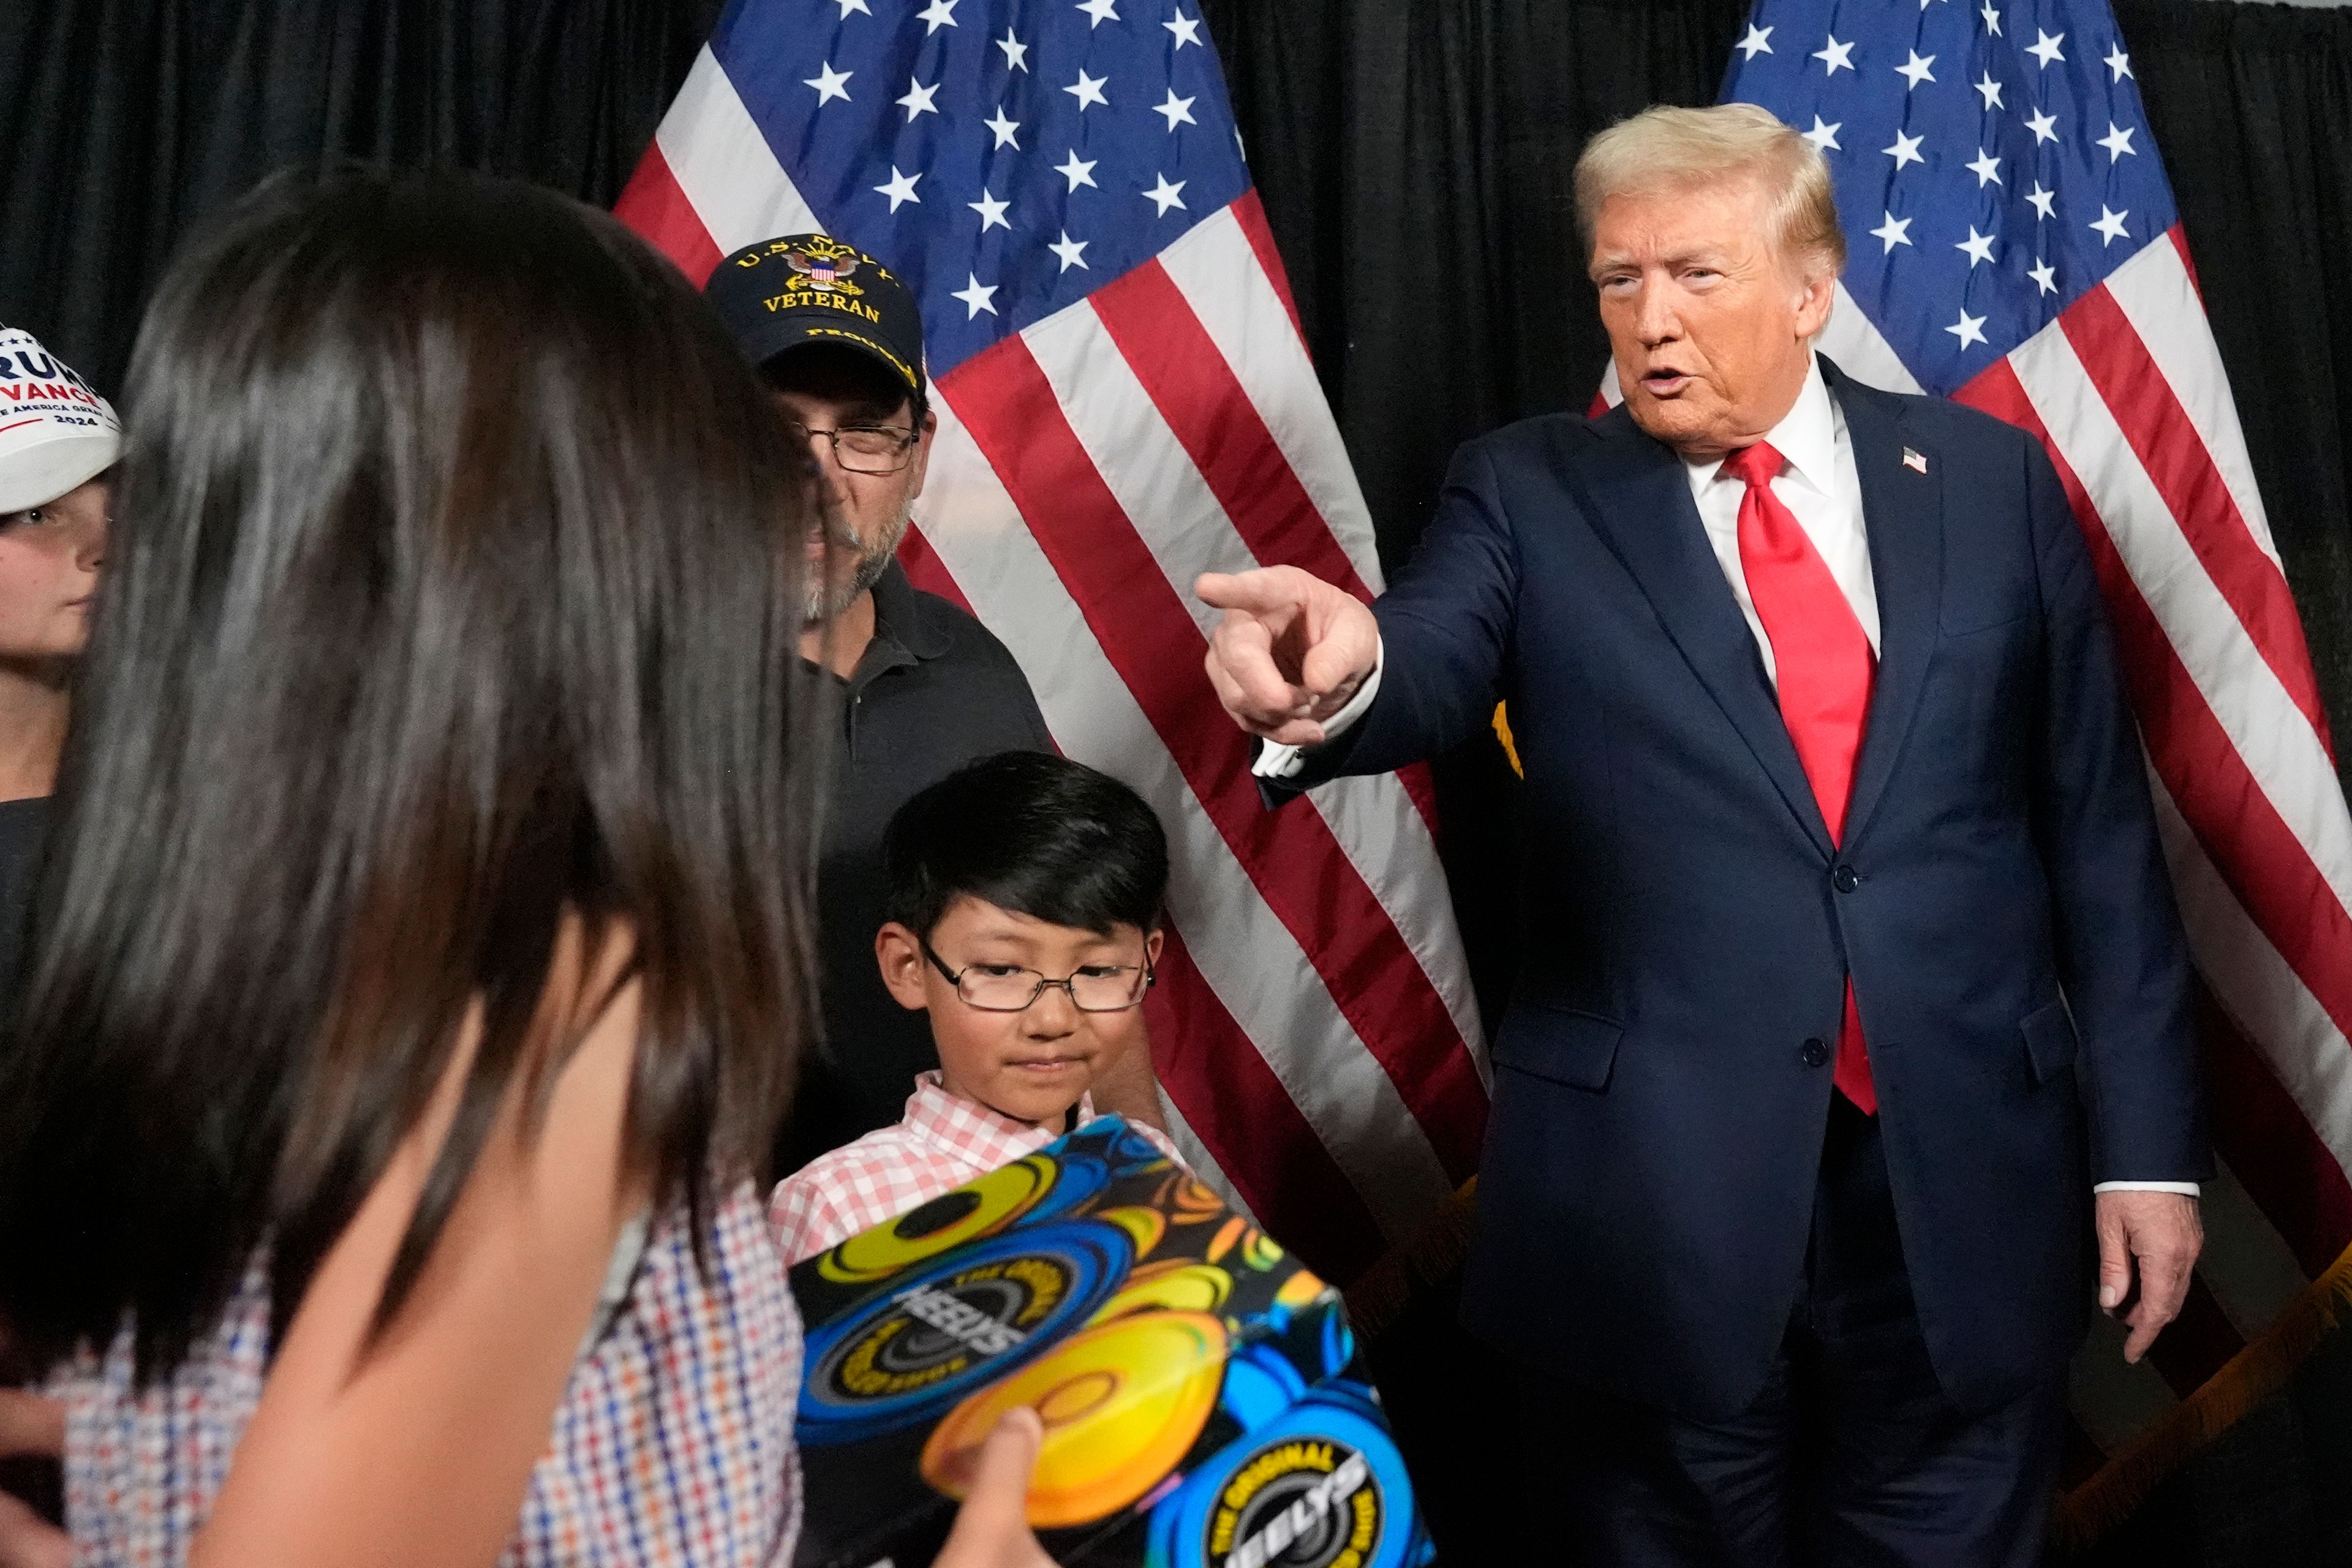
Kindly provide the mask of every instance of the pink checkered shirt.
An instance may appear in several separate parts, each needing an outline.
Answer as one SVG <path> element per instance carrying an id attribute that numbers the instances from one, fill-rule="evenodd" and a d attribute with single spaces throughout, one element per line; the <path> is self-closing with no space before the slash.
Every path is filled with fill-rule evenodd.
<path id="1" fill-rule="evenodd" d="M 779 1568 L 790 1563 L 800 1522 L 799 1468 L 792 1439 L 801 1367 L 800 1321 L 764 1228 L 754 1188 L 720 1194 L 704 1238 L 709 1269 L 699 1268 L 683 1209 L 652 1226 L 630 1273 L 616 1266 L 600 1332 L 582 1349 L 499 1568 Z M 67 1403 L 66 1507 L 75 1563 L 122 1568 L 180 1568 L 219 1490 L 268 1374 L 269 1311 L 266 1257 L 257 1255 L 215 1329 L 170 1376 L 142 1390 L 133 1386 L 128 1331 L 101 1357 L 87 1352 L 49 1385 Z"/>
<path id="2" fill-rule="evenodd" d="M 936 1070 L 919 1074 L 900 1122 L 867 1134 L 817 1159 L 777 1185 L 769 1202 L 769 1223 L 786 1262 L 793 1265 L 1055 1142 L 1062 1133 L 1011 1119 L 949 1093 Z M 1156 1129 L 1138 1121 L 1130 1125 L 1180 1165 L 1185 1163 L 1167 1137 Z M 1090 1097 L 1081 1097 L 1076 1120 L 1080 1126 L 1096 1117 Z"/>

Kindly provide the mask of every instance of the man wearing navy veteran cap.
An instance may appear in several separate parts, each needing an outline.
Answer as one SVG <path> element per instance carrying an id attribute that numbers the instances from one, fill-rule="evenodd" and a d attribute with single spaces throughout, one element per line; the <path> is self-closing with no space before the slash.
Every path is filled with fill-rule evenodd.
<path id="1" fill-rule="evenodd" d="M 899 805 L 971 761 L 1003 752 L 1055 750 L 1033 694 L 1010 652 L 967 612 L 909 584 L 895 559 L 923 484 L 937 419 L 928 405 L 919 311 L 913 293 L 877 259 L 825 235 L 800 234 L 755 244 L 723 258 L 704 292 L 747 357 L 759 367 L 791 432 L 805 441 L 834 500 L 824 536 L 808 541 L 812 576 L 802 655 L 825 671 L 841 701 L 844 741 L 826 802 L 818 898 L 826 1037 L 806 1060 L 793 1108 L 776 1151 L 779 1174 L 899 1118 L 915 1075 L 939 1065 L 923 1014 L 903 1011 L 882 985 L 873 943 L 883 921 L 882 832 Z M 1131 1079 L 1097 1091 L 1101 1107 L 1157 1122 L 1160 1111 L 1147 1062 L 1135 1063 Z"/>

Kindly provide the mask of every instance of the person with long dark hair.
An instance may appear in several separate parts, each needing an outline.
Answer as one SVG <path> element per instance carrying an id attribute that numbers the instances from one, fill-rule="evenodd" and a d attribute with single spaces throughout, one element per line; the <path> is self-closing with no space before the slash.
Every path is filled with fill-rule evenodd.
<path id="1" fill-rule="evenodd" d="M 112 574 L 82 679 L 32 956 L 0 1070 L 0 1316 L 63 1399 L 68 1520 L 78 1558 L 124 1563 L 751 1563 L 786 1561 L 798 1514 L 791 1442 L 799 1331 L 753 1187 L 813 1005 L 806 913 L 814 737 L 799 717 L 800 557 L 815 492 L 751 372 L 683 279 L 611 219 L 531 187 L 466 176 L 340 174 L 274 182 L 168 273 L 135 347 Z M 1018 1462 L 985 1540 L 961 1537 L 968 1562 L 1037 1561 L 1018 1520 Z"/>

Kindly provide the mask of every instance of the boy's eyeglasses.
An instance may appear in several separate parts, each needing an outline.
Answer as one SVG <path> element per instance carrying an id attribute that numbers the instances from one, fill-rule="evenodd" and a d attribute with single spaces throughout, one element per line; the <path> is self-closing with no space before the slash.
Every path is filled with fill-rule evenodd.
<path id="1" fill-rule="evenodd" d="M 1091 1013 L 1114 1013 L 1138 1006 L 1157 978 L 1150 966 L 1089 965 L 1056 980 L 1030 968 L 1001 964 L 969 964 L 961 972 L 950 970 L 926 941 L 920 945 L 927 959 L 956 989 L 961 1001 L 979 1010 L 1020 1013 L 1034 1004 L 1048 987 L 1064 989 L 1077 1010 Z"/>
<path id="2" fill-rule="evenodd" d="M 803 440 L 822 437 L 829 441 L 835 463 L 845 471 L 873 475 L 886 475 L 902 470 L 908 464 L 917 432 L 891 426 L 850 426 L 829 429 L 810 426 L 787 418 L 785 427 Z"/>

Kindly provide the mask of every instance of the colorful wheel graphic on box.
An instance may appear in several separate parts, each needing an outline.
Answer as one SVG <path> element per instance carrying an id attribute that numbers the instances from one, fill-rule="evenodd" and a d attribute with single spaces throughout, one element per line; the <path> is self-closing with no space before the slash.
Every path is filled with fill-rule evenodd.
<path id="1" fill-rule="evenodd" d="M 1133 1269 L 1117 1292 L 1092 1317 L 1089 1326 L 1145 1310 L 1174 1310 L 1214 1313 L 1223 1307 L 1234 1288 L 1231 1274 L 1213 1265 L 1180 1258 L 1141 1265 Z"/>
<path id="2" fill-rule="evenodd" d="M 938 1425 L 924 1446 L 920 1471 L 934 1489 L 959 1498 L 962 1490 L 953 1479 L 967 1472 L 969 1461 L 1005 1412 L 1024 1405 L 1036 1409 L 1046 1431 L 1028 1493 L 1027 1516 L 1034 1528 L 1051 1529 L 1093 1522 L 1129 1508 L 1161 1482 L 1190 1451 L 1216 1405 L 1229 1337 L 1223 1320 L 1203 1312 L 1148 1311 L 1085 1329 L 1017 1372 L 970 1396 Z"/>
<path id="3" fill-rule="evenodd" d="M 1153 1509 L 1149 1568 L 1417 1568 L 1431 1556 L 1402 1459 L 1374 1405 L 1339 1391 L 1318 1390 L 1276 1419 L 1225 1447 L 1193 1471 L 1181 1488 Z"/>
<path id="4" fill-rule="evenodd" d="M 1174 1225 L 1182 1226 L 1223 1219 L 1229 1212 L 1217 1194 L 1188 1173 L 1180 1170 L 1171 1172 L 1164 1180 L 1157 1199 L 1158 1205 L 1168 1211 Z"/>
<path id="5" fill-rule="evenodd" d="M 1132 1243 L 1118 1227 L 1083 1220 L 1029 1226 L 966 1246 L 922 1272 L 892 1279 L 887 1289 L 845 1316 L 809 1331 L 797 1426 L 798 1441 L 810 1447 L 845 1442 L 924 1422 L 984 1384 L 1053 1349 L 1056 1338 L 1087 1319 L 1125 1277 L 1132 1258 Z"/>
<path id="6" fill-rule="evenodd" d="M 1149 1255 L 1163 1238 L 1167 1230 L 1165 1216 L 1159 1210 L 1140 1205 L 1127 1205 L 1089 1210 L 1090 1217 L 1117 1225 L 1128 1233 L 1135 1243 L 1138 1257 Z"/>
<path id="7" fill-rule="evenodd" d="M 1156 1168 L 1171 1168 L 1172 1163 L 1160 1149 L 1132 1126 L 1122 1127 L 1118 1137 L 1111 1142 L 1105 1153 L 1116 1175 L 1124 1176 L 1148 1172 Z"/>
<path id="8" fill-rule="evenodd" d="M 1036 1154 L 1029 1157 L 1046 1159 L 1056 1167 L 1054 1183 L 1024 1218 L 1032 1222 L 1052 1217 L 1067 1217 L 1103 1192 L 1111 1182 L 1113 1172 L 1101 1159 L 1090 1153 L 1072 1152 L 1059 1155 Z"/>
<path id="9" fill-rule="evenodd" d="M 1049 1156 L 1034 1152 L 916 1207 L 888 1223 L 851 1237 L 820 1257 L 820 1275 L 835 1282 L 856 1284 L 880 1279 L 972 1240 L 989 1235 L 1032 1211 L 1058 1182 L 1058 1163 Z"/>

